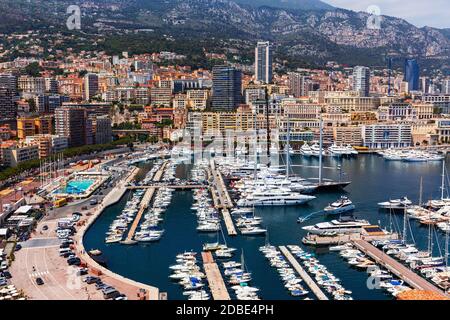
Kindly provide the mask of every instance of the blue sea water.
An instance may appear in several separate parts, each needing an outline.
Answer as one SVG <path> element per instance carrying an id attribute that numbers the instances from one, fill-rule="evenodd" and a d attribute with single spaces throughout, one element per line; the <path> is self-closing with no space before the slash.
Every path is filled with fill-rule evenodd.
<path id="1" fill-rule="evenodd" d="M 440 191 L 442 162 L 416 163 L 389 162 L 376 155 L 359 155 L 358 157 L 347 159 L 324 158 L 324 176 L 328 178 L 339 179 L 339 170 L 333 169 L 340 165 L 345 173 L 345 179 L 353 182 L 343 191 L 322 192 L 317 194 L 317 198 L 305 206 L 293 207 L 275 207 L 257 208 L 256 214 L 264 218 L 264 225 L 269 231 L 269 242 L 274 245 L 301 244 L 301 240 L 305 233 L 300 227 L 331 219 L 322 215 L 316 215 L 301 225 L 296 223 L 297 218 L 318 211 L 345 194 L 356 204 L 355 216 L 386 227 L 394 226 L 397 230 L 402 230 L 403 218 L 402 214 L 394 215 L 378 210 L 377 202 L 407 196 L 417 204 L 419 197 L 419 182 L 423 177 L 423 201 L 440 197 Z M 175 262 L 175 255 L 189 249 L 200 253 L 203 243 L 215 241 L 217 236 L 196 233 L 196 217 L 190 209 L 193 199 L 191 191 L 176 191 L 170 206 L 164 215 L 164 222 L 161 227 L 165 229 L 164 237 L 157 243 L 129 246 L 117 244 L 106 245 L 104 241 L 105 233 L 112 221 L 124 207 L 128 196 L 124 196 L 118 204 L 108 208 L 86 234 L 84 241 L 86 249 L 96 248 L 101 250 L 107 260 L 109 269 L 126 277 L 155 286 L 168 293 L 169 299 L 185 299 L 180 286 L 168 278 L 170 271 L 168 267 Z M 260 288 L 260 294 L 263 299 L 293 299 L 285 289 L 275 269 L 270 268 L 269 263 L 257 249 L 266 242 L 265 237 L 245 237 L 239 236 L 231 238 L 226 235 L 227 245 L 243 250 L 246 264 L 253 275 L 252 285 Z M 381 290 L 369 289 L 367 285 L 367 273 L 350 267 L 337 253 L 330 252 L 325 248 L 315 248 L 302 246 L 307 250 L 315 253 L 320 261 L 341 280 L 344 287 L 353 292 L 354 299 L 393 299 Z M 304 177 L 318 177 L 318 159 L 293 156 L 292 160 L 294 172 Z M 426 249 L 428 241 L 428 228 L 420 226 L 416 221 L 411 221 L 409 239 L 413 236 L 418 248 Z M 434 251 L 444 250 L 444 235 L 437 230 Z M 177 176 L 182 177 L 188 176 L 190 166 L 180 165 L 177 170 Z M 235 260 L 241 259 L 237 253 Z"/>

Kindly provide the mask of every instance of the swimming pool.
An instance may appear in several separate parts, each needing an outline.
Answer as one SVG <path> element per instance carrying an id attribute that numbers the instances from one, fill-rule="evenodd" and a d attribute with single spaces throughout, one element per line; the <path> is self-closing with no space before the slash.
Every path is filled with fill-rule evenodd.
<path id="1" fill-rule="evenodd" d="M 56 191 L 56 193 L 63 194 L 75 194 L 77 195 L 85 193 L 87 189 L 89 189 L 95 182 L 95 180 L 73 180 L 68 182 L 66 186 Z"/>

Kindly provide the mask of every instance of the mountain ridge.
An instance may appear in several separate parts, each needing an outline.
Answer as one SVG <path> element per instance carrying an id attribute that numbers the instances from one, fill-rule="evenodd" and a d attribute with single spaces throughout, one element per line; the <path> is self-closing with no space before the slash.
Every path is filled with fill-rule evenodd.
<path id="1" fill-rule="evenodd" d="M 70 3 L 80 5 L 83 15 L 82 20 L 83 28 L 81 32 L 92 34 L 97 33 L 106 37 L 106 49 L 112 48 L 108 44 L 118 35 L 134 36 L 125 30 L 154 29 L 154 34 L 148 34 L 138 37 L 144 41 L 151 42 L 155 35 L 168 35 L 180 44 L 180 48 L 184 47 L 183 41 L 213 41 L 222 49 L 236 49 L 249 57 L 256 40 L 268 40 L 273 42 L 279 58 L 288 61 L 312 61 L 319 64 L 332 60 L 351 65 L 362 63 L 373 65 L 384 65 L 384 58 L 388 53 L 401 57 L 416 57 L 423 60 L 432 60 L 448 67 L 450 52 L 450 29 L 439 29 L 428 27 L 419 28 L 400 18 L 382 16 L 381 29 L 375 30 L 367 28 L 368 13 L 336 8 L 329 10 L 303 10 L 239 4 L 239 1 L 249 2 L 251 0 L 127 0 L 59 0 L 56 6 L 50 7 L 48 1 L 34 0 L 31 5 L 25 0 L 3 0 L 0 6 L 8 24 L 2 27 L 0 20 L 0 30 L 11 30 L 11 25 L 15 24 L 27 28 L 41 28 L 50 30 L 49 26 L 64 26 L 66 17 L 65 10 Z M 151 43 L 145 43 L 145 48 L 151 50 Z M 138 52 L 142 51 L 144 44 L 139 44 Z M 49 10 L 54 10 L 56 14 L 49 14 Z"/>

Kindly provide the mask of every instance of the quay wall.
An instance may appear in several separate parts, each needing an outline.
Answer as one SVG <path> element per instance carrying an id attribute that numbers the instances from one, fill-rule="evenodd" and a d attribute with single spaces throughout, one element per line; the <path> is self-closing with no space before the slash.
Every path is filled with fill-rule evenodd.
<path id="1" fill-rule="evenodd" d="M 140 289 L 145 289 L 146 291 L 147 299 L 152 300 L 159 300 L 159 289 L 124 277 L 111 271 L 108 269 L 100 265 L 89 256 L 83 243 L 84 236 L 89 229 L 96 221 L 104 211 L 107 208 L 117 203 L 123 197 L 127 190 L 126 186 L 128 182 L 132 181 L 140 169 L 135 167 L 127 178 L 120 182 L 118 184 L 104 199 L 94 212 L 93 215 L 88 218 L 86 222 L 78 231 L 75 237 L 76 239 L 77 255 L 90 267 L 99 271 L 104 275 L 108 276 L 125 284 L 126 285 L 136 288 L 136 293 Z"/>

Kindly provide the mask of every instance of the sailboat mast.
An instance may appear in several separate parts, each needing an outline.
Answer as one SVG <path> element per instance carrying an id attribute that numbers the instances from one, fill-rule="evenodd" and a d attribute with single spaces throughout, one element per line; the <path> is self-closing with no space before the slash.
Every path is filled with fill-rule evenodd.
<path id="1" fill-rule="evenodd" d="M 446 267 L 448 267 L 449 248 L 449 231 L 447 230 L 446 229 L 445 245 L 446 246 L 445 253 L 445 259 Z"/>
<path id="2" fill-rule="evenodd" d="M 441 200 L 445 199 L 444 198 L 444 194 L 445 180 L 445 160 L 444 158 L 442 167 L 441 188 Z"/>
<path id="3" fill-rule="evenodd" d="M 289 167 L 290 163 L 289 159 L 290 143 L 290 119 L 288 114 L 287 128 L 287 132 L 286 149 L 285 147 L 286 151 L 285 150 L 286 154 L 286 178 L 290 177 L 289 176 Z"/>
<path id="4" fill-rule="evenodd" d="M 423 190 L 423 177 L 421 176 L 420 180 L 420 184 L 419 199 L 419 206 L 422 206 L 422 202 Z"/>
<path id="5" fill-rule="evenodd" d="M 321 116 L 320 118 L 320 129 L 319 140 L 320 138 L 319 147 L 319 185 L 323 184 L 322 183 L 322 159 L 323 153 L 322 155 L 323 143 L 323 120 Z"/>
<path id="6" fill-rule="evenodd" d="M 406 243 L 407 241 L 407 207 L 406 205 L 404 209 L 404 213 L 403 230 L 403 242 Z"/>
<path id="7" fill-rule="evenodd" d="M 254 154 L 254 162 L 255 160 L 254 168 L 254 179 L 256 182 L 257 178 L 257 172 L 258 154 L 258 141 L 257 124 L 256 111 L 255 109 L 254 120 L 255 135 Z"/>

